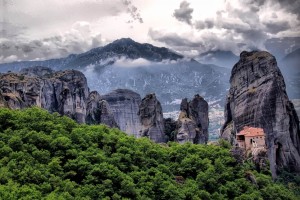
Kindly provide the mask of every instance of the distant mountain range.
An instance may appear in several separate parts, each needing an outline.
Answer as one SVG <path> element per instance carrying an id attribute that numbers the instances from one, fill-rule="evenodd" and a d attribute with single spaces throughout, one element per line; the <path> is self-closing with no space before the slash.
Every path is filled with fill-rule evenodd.
<path id="1" fill-rule="evenodd" d="M 52 68 L 56 70 L 69 69 L 76 69 L 81 71 L 87 76 L 89 87 L 93 90 L 98 90 L 102 95 L 118 88 L 125 88 L 130 89 L 142 95 L 155 92 L 164 107 L 164 111 L 168 112 L 179 109 L 180 100 L 186 97 L 191 98 L 198 93 L 207 100 L 216 104 L 223 104 L 225 97 L 226 89 L 229 88 L 229 81 L 230 70 L 209 64 L 202 64 L 193 59 L 188 59 L 164 47 L 156 47 L 150 44 L 141 44 L 136 42 L 129 38 L 124 38 L 115 41 L 103 47 L 96 48 L 81 54 L 72 54 L 65 58 L 47 60 L 45 61 L 30 61 L 9 63 L 0 65 L 0 71 L 4 72 L 9 71 L 18 71 L 24 67 L 37 66 L 43 66 Z"/>
<path id="2" fill-rule="evenodd" d="M 134 59 L 143 58 L 150 61 L 155 62 L 159 62 L 163 60 L 173 60 L 182 59 L 183 56 L 175 53 L 167 48 L 161 47 L 163 48 L 156 47 L 150 44 L 141 44 L 136 42 L 129 38 L 122 38 L 111 43 L 105 46 L 92 49 L 84 53 L 78 54 L 72 54 L 65 58 L 53 59 L 42 61 L 25 61 L 9 63 L 0 65 L 0 72 L 8 70 L 17 71 L 24 67 L 33 66 L 42 66 L 49 67 L 57 69 L 67 69 L 72 68 L 74 69 L 83 68 L 91 64 L 100 66 L 112 65 L 119 58 L 123 57 L 134 60 Z"/>
<path id="3" fill-rule="evenodd" d="M 167 104 L 171 103 L 182 97 L 181 93 L 187 89 L 186 96 L 193 97 L 193 93 L 197 92 L 212 101 L 223 102 L 225 93 L 221 92 L 229 86 L 229 77 L 230 71 L 234 64 L 238 61 L 239 57 L 230 51 L 221 51 L 223 50 L 209 51 L 201 54 L 195 59 L 187 59 L 183 56 L 169 49 L 162 47 L 157 47 L 150 44 L 143 44 L 136 42 L 129 38 L 124 38 L 115 41 L 105 46 L 93 49 L 81 54 L 72 54 L 65 58 L 53 59 L 42 61 L 28 61 L 0 64 L 0 72 L 13 71 L 18 71 L 24 67 L 37 66 L 43 66 L 52 68 L 56 70 L 71 69 L 77 69 L 84 72 L 87 76 L 92 88 L 97 90 L 102 93 L 106 93 L 118 87 L 124 87 L 135 91 L 143 95 L 149 92 L 163 93 L 157 96 L 163 99 L 163 103 Z M 274 38 L 267 40 L 265 44 L 268 50 L 275 56 L 284 75 L 289 96 L 294 99 L 300 99 L 299 85 L 300 75 L 299 67 L 300 49 L 300 36 L 293 38 Z M 170 86 L 166 86 L 167 82 Z"/>

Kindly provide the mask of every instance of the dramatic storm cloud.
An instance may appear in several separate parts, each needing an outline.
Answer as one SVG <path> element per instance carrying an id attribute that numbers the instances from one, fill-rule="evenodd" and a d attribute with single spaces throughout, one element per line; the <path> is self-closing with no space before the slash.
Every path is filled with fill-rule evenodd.
<path id="1" fill-rule="evenodd" d="M 203 1 L 195 0 L 174 0 L 170 1 L 152 0 L 47 0 L 40 1 L 29 0 L 0 0 L 0 63 L 21 60 L 40 60 L 52 58 L 64 57 L 73 53 L 80 53 L 96 47 L 102 46 L 114 40 L 125 37 L 129 37 L 141 43 L 147 42 L 159 46 L 165 46 L 187 56 L 196 57 L 200 54 L 207 51 L 221 50 L 232 51 L 238 55 L 242 50 L 253 49 L 265 49 L 266 40 L 271 38 L 298 37 L 300 33 L 299 0 L 288 0 L 284 1 L 278 0 L 216 0 Z"/>
<path id="2" fill-rule="evenodd" d="M 175 10 L 174 13 L 174 17 L 180 21 L 187 22 L 185 23 L 191 24 L 193 9 L 189 7 L 191 5 L 188 2 L 184 1 L 180 3 L 180 8 Z"/>
<path id="3" fill-rule="evenodd" d="M 224 2 L 223 6 L 215 10 L 215 14 L 203 16 L 192 15 L 193 11 L 197 14 L 196 2 L 189 3 L 184 1 L 179 4 L 179 8 L 174 10 L 174 15 L 179 22 L 189 24 L 190 28 L 189 34 L 185 33 L 169 32 L 164 29 L 158 29 L 149 31 L 149 36 L 153 39 L 174 47 L 177 50 L 181 52 L 182 48 L 180 40 L 184 41 L 189 40 L 185 43 L 184 53 L 191 55 L 212 50 L 230 50 L 237 54 L 242 50 L 265 49 L 265 43 L 267 39 L 275 37 L 286 37 L 290 36 L 294 37 L 299 36 L 300 31 L 299 24 L 299 8 L 299 1 L 289 0 L 291 1 L 269 0 L 233 0 Z M 194 11 L 192 7 L 195 7 Z M 186 37 L 188 35 L 191 37 Z"/>

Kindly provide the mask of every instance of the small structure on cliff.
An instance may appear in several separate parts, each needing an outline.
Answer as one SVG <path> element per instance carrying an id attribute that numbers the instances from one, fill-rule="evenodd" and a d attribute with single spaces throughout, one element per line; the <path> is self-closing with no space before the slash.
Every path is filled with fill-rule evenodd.
<path id="1" fill-rule="evenodd" d="M 245 149 L 246 153 L 248 151 L 253 151 L 258 148 L 266 148 L 265 141 L 265 136 L 264 132 L 262 128 L 258 128 L 246 126 L 245 125 L 244 129 L 239 132 L 236 136 L 237 145 L 241 148 Z"/>
<path id="2" fill-rule="evenodd" d="M 241 132 L 245 126 L 255 126 L 260 127 L 264 130 L 267 155 L 270 163 L 270 169 L 275 180 L 279 171 L 285 169 L 291 172 L 295 172 L 300 174 L 300 137 L 299 120 L 293 104 L 289 99 L 287 95 L 285 82 L 281 72 L 277 65 L 275 57 L 269 53 L 264 51 L 259 51 L 247 52 L 245 51 L 240 54 L 240 60 L 236 63 L 232 69 L 230 81 L 230 88 L 227 96 L 227 100 L 225 106 L 225 123 L 221 131 L 221 137 L 229 141 L 233 144 L 236 144 L 236 132 Z"/>

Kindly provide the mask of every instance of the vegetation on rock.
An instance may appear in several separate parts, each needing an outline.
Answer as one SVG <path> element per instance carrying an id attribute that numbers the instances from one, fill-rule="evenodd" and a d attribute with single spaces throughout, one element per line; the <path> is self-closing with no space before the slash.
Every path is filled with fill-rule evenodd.
<path id="1" fill-rule="evenodd" d="M 226 143 L 222 142 L 220 146 L 210 145 L 196 145 L 188 143 L 182 145 L 172 142 L 165 145 L 155 143 L 146 138 L 137 139 L 122 132 L 117 129 L 111 129 L 102 125 L 87 125 L 79 124 L 68 118 L 55 113 L 50 115 L 46 110 L 35 108 L 30 108 L 23 110 L 11 110 L 3 108 L 0 111 L 0 199 L 120 199 L 215 199 L 299 199 L 292 191 L 296 186 L 289 188 L 279 183 L 274 183 L 268 171 L 259 173 L 254 170 L 254 166 L 250 163 L 239 163 L 231 156 L 230 149 Z"/>

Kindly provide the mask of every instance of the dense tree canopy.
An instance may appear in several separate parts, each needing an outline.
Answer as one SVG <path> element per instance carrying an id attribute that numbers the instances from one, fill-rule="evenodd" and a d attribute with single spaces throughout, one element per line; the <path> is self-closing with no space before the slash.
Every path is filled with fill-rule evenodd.
<path id="1" fill-rule="evenodd" d="M 5 199 L 116 199 L 140 199 L 144 200 L 151 199 L 240 199 L 297 199 L 292 190 L 281 184 L 273 183 L 269 173 L 257 173 L 250 163 L 240 164 L 231 156 L 229 149 L 223 146 L 207 145 L 194 145 L 189 143 L 182 145 L 176 143 L 156 144 L 146 138 L 136 139 L 116 129 L 111 129 L 102 125 L 92 126 L 76 124 L 72 119 L 54 114 L 50 114 L 46 111 L 38 108 L 31 108 L 23 110 L 0 109 L 0 198 Z"/>

